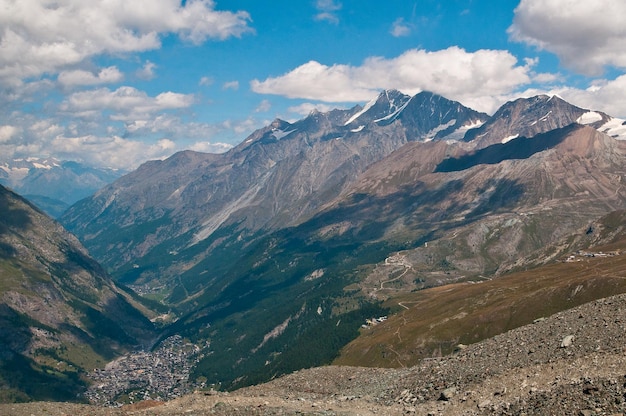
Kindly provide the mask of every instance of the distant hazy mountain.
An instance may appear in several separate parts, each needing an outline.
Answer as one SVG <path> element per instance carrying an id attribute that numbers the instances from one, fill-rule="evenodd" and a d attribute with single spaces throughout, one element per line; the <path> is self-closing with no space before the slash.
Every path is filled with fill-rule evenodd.
<path id="1" fill-rule="evenodd" d="M 79 200 L 89 196 L 99 189 L 119 178 L 126 172 L 112 169 L 95 168 L 71 161 L 60 161 L 53 158 L 29 158 L 12 160 L 8 162 L 0 163 L 0 184 L 7 186 L 26 197 L 47 213 L 53 217 L 57 217 L 71 205 Z"/>
<path id="2" fill-rule="evenodd" d="M 149 162 L 70 208 L 60 219 L 119 280 L 139 290 L 160 295 L 182 318 L 169 330 L 199 342 L 210 340 L 209 356 L 199 364 L 196 373 L 224 386 L 249 383 L 294 369 L 330 361 L 343 343 L 355 336 L 364 319 L 383 312 L 377 302 L 399 291 L 409 291 L 453 281 L 499 275 L 509 270 L 542 264 L 563 252 L 555 244 L 606 213 L 625 207 L 626 199 L 622 186 L 626 141 L 617 140 L 624 131 L 622 121 L 545 96 L 526 98 L 507 103 L 491 117 L 426 91 L 411 98 L 396 91 L 386 91 L 363 107 L 312 114 L 294 123 L 278 120 L 254 133 L 229 152 L 217 156 L 185 151 L 162 161 Z"/>
<path id="3" fill-rule="evenodd" d="M 82 245 L 60 225 L 21 197 L 0 185 L 0 401 L 45 400 L 77 400 L 77 394 L 85 388 L 83 372 L 100 366 L 124 352 L 141 345 L 148 346 L 155 335 L 150 321 L 136 308 L 141 306 L 127 293 L 114 284 L 100 266 L 90 258 Z"/>

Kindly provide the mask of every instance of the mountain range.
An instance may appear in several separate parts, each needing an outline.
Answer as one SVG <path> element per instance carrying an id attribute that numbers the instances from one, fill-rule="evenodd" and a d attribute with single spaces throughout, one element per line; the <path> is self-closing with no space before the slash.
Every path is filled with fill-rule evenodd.
<path id="1" fill-rule="evenodd" d="M 295 123 L 277 119 L 223 155 L 183 151 L 161 161 L 150 161 L 71 206 L 58 220 L 78 238 L 101 265 L 86 259 L 80 263 L 92 265 L 110 297 L 126 302 L 136 320 L 115 333 L 129 335 L 109 357 L 114 357 L 131 343 L 144 342 L 156 333 L 144 316 L 156 316 L 129 288 L 165 310 L 159 341 L 178 334 L 202 350 L 190 378 L 225 390 L 260 382 L 294 370 L 329 363 L 357 336 L 366 319 L 395 313 L 411 304 L 408 294 L 453 283 L 480 282 L 529 270 L 562 259 L 580 248 L 580 235 L 593 235 L 598 219 L 625 208 L 626 198 L 623 187 L 626 128 L 623 121 L 603 113 L 575 107 L 556 96 L 522 98 L 506 103 L 492 117 L 427 91 L 411 96 L 389 89 L 364 106 L 314 113 Z M 107 302 L 94 299 L 75 315 L 88 333 L 85 310 L 95 310 L 120 326 L 119 318 L 106 308 Z M 6 243 L 7 253 L 15 251 L 15 242 Z M 47 258 L 53 249 L 31 259 Z M 429 355 L 443 352 L 425 348 Z M 59 226 L 49 221 L 44 229 Z"/>
<path id="2" fill-rule="evenodd" d="M 21 195 L 26 197 L 53 218 L 59 217 L 69 206 L 82 199 L 91 195 L 101 188 L 117 179 L 127 172 L 121 170 L 91 167 L 84 164 L 72 161 L 62 161 L 52 158 L 43 158 L 32 157 L 23 159 L 14 159 L 0 164 L 0 184 L 10 188 Z"/>
<path id="3" fill-rule="evenodd" d="M 624 122 L 605 114 L 576 107 L 553 95 L 522 98 L 506 103 L 492 117 L 427 91 L 413 96 L 386 90 L 365 106 L 323 113 L 315 111 L 293 124 L 279 119 L 255 132 L 228 153 L 217 155 L 185 151 L 162 161 L 151 161 L 71 207 L 60 219 L 118 281 L 171 307 L 176 317 L 168 332 L 182 334 L 197 342 L 210 340 L 209 357 L 199 363 L 195 374 L 227 388 L 257 382 L 294 369 L 329 362 L 343 344 L 357 335 L 360 324 L 374 313 L 385 314 L 380 302 L 398 294 L 453 282 L 488 278 L 550 262 L 568 253 L 567 237 L 579 232 L 601 216 L 624 207 L 626 196 L 622 187 L 626 146 Z"/>

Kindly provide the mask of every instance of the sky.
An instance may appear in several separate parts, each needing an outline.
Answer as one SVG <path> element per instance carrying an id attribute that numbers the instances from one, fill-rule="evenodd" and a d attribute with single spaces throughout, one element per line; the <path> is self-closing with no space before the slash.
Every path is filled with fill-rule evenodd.
<path id="1" fill-rule="evenodd" d="M 249 134 L 279 118 L 289 121 L 299 120 L 315 109 L 322 111 L 365 104 L 385 89 L 396 89 L 411 95 L 427 89 L 490 115 L 508 100 L 540 94 L 555 94 L 580 107 L 601 111 L 626 119 L 626 2 L 611 0 L 390 0 L 385 2 L 371 0 L 0 0 L 0 161 L 28 157 L 49 157 L 77 161 L 93 166 L 132 170 L 147 160 L 165 158 L 178 151 L 188 149 L 219 154 L 242 142 Z"/>

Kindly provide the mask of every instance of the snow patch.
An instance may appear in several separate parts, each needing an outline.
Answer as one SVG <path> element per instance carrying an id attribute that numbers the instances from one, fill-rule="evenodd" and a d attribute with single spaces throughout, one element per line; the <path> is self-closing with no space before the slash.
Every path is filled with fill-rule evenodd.
<path id="1" fill-rule="evenodd" d="M 576 121 L 577 123 L 585 125 L 595 123 L 593 122 L 601 121 L 603 117 L 602 116 L 602 115 L 598 113 L 593 111 L 589 111 L 580 116 Z"/>
<path id="2" fill-rule="evenodd" d="M 285 131 L 278 129 L 273 129 L 272 135 L 278 140 L 282 140 L 281 139 L 295 131 L 296 131 L 296 129 L 287 131 Z"/>
<path id="3" fill-rule="evenodd" d="M 468 130 L 480 127 L 484 124 L 484 121 L 478 120 L 477 121 L 471 122 L 460 127 L 445 137 L 446 140 L 457 141 L 462 140 Z"/>
<path id="4" fill-rule="evenodd" d="M 38 169 L 44 169 L 48 170 L 52 169 L 53 166 L 41 164 L 36 162 L 32 162 L 34 167 Z"/>
<path id="5" fill-rule="evenodd" d="M 618 140 L 626 140 L 626 129 L 625 120 L 616 118 L 611 118 L 605 124 L 598 128 L 598 132 L 599 131 L 608 135 L 609 136 L 614 138 Z"/>
<path id="6" fill-rule="evenodd" d="M 453 119 L 448 122 L 444 124 L 442 124 L 430 130 L 424 137 L 425 142 L 432 141 L 439 132 L 445 130 L 450 127 L 454 125 L 456 123 L 456 119 Z"/>
<path id="7" fill-rule="evenodd" d="M 502 139 L 501 143 L 504 144 L 520 136 L 518 135 L 520 134 L 516 134 L 514 135 L 513 135 L 506 137 Z"/>
<path id="8" fill-rule="evenodd" d="M 375 98 L 371 100 L 363 107 L 363 109 L 352 116 L 344 125 L 345 126 L 349 125 L 374 106 L 377 101 L 377 98 Z"/>
<path id="9" fill-rule="evenodd" d="M 391 120 L 395 119 L 406 107 L 411 101 L 412 98 L 408 100 L 403 105 L 392 113 L 386 116 L 379 119 L 373 121 L 377 123 L 382 121 Z"/>
<path id="10" fill-rule="evenodd" d="M 349 130 L 354 133 L 356 133 L 362 131 L 365 126 L 364 125 L 360 125 L 360 126 L 354 129 Z"/>

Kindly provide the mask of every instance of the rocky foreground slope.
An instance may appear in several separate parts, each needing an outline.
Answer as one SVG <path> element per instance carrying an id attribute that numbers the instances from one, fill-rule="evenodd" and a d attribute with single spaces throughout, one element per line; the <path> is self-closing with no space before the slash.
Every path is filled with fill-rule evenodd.
<path id="1" fill-rule="evenodd" d="M 63 415 L 180 415 L 184 414 L 205 415 L 401 415 L 405 414 L 436 415 L 526 414 L 613 415 L 626 413 L 626 295 L 619 295 L 588 303 L 473 345 L 462 347 L 453 356 L 425 360 L 415 367 L 398 369 L 384 369 L 329 366 L 300 371 L 267 383 L 229 393 L 215 392 L 199 392 L 167 403 L 145 402 L 126 407 L 113 409 L 58 403 L 0 404 L 0 414 L 20 416 L 34 414 Z"/>

